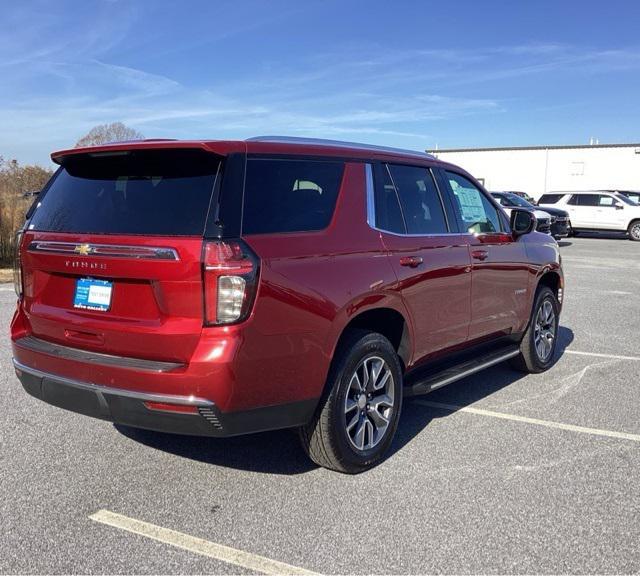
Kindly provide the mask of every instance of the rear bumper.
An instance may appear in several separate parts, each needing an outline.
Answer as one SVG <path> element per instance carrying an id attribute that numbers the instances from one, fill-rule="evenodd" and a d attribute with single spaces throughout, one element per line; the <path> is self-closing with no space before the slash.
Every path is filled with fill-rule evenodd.
<path id="1" fill-rule="evenodd" d="M 224 437 L 299 426 L 309 421 L 316 407 L 317 400 L 309 400 L 236 412 L 223 412 L 211 401 L 200 397 L 150 393 L 120 389 L 77 380 L 43 371 L 26 365 L 14 358 L 15 372 L 26 392 L 47 403 L 74 412 L 128 426 L 163 432 L 190 435 Z M 144 402 L 152 402 L 179 405 L 193 408 L 193 412 L 186 413 L 149 409 Z"/>

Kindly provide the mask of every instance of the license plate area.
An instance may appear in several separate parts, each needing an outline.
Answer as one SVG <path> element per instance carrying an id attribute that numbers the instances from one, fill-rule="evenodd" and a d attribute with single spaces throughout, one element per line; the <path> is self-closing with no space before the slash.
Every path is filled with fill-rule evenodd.
<path id="1" fill-rule="evenodd" d="M 109 310 L 111 305 L 113 284 L 111 281 L 91 278 L 81 278 L 76 281 L 73 306 L 75 308 L 105 312 Z"/>

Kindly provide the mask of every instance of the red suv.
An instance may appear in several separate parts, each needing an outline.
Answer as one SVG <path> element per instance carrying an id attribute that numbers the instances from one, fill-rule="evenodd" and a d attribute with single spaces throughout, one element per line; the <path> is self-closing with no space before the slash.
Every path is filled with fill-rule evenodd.
<path id="1" fill-rule="evenodd" d="M 11 327 L 15 372 L 28 393 L 58 407 L 134 427 L 192 435 L 227 436 L 281 428 L 298 428 L 304 448 L 316 463 L 341 472 L 359 472 L 379 462 L 393 441 L 404 396 L 420 395 L 504 360 L 533 373 L 549 368 L 554 355 L 563 287 L 559 250 L 553 238 L 535 231 L 535 216 L 514 208 L 510 220 L 483 187 L 465 171 L 423 153 L 337 142 L 273 137 L 238 141 L 142 141 L 60 151 L 51 156 L 60 168 L 35 201 L 18 240 L 16 283 L 19 299 Z"/>

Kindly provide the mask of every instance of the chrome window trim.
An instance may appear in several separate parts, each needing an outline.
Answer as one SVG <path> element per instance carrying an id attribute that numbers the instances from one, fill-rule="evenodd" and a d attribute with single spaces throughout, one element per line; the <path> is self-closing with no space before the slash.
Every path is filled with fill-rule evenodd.
<path id="1" fill-rule="evenodd" d="M 373 166 L 368 162 L 365 166 L 365 181 L 367 205 L 367 223 L 372 229 L 376 229 L 375 210 L 375 202 L 373 178 Z"/>
<path id="2" fill-rule="evenodd" d="M 398 237 L 415 238 L 428 238 L 467 235 L 472 236 L 474 235 L 467 232 L 451 232 L 451 229 L 439 186 L 431 168 L 425 168 L 430 174 L 433 179 L 445 217 L 448 232 L 424 234 L 413 234 L 405 233 L 403 234 L 376 227 L 375 214 L 375 196 L 374 189 L 372 165 L 368 162 L 365 166 L 365 174 L 367 210 L 367 223 L 372 230 Z M 395 183 L 389 171 L 387 163 L 384 163 L 384 168 L 387 172 L 397 194 Z M 398 198 L 402 218 L 406 228 L 406 224 L 402 207 Z"/>
<path id="3" fill-rule="evenodd" d="M 48 241 L 35 240 L 28 245 L 28 252 L 35 252 L 79 256 L 123 258 L 128 258 L 140 260 L 148 259 L 177 261 L 181 260 L 175 248 L 138 245 L 122 245 L 93 243 Z"/>
<path id="4" fill-rule="evenodd" d="M 14 358 L 13 363 L 15 369 L 26 373 L 41 379 L 47 379 L 62 384 L 94 392 L 102 396 L 103 394 L 130 398 L 140 400 L 144 402 L 155 402 L 204 407 L 211 407 L 215 405 L 212 401 L 199 397 L 174 395 L 151 393 L 114 388 L 102 385 L 81 381 L 47 372 L 27 366 Z"/>
<path id="5" fill-rule="evenodd" d="M 390 235 L 399 237 L 414 238 L 432 238 L 454 236 L 461 236 L 465 235 L 472 236 L 477 236 L 471 233 L 465 232 L 452 232 L 432 234 L 401 234 L 389 231 L 383 229 L 373 228 L 375 231 Z"/>
<path id="6" fill-rule="evenodd" d="M 128 369 L 140 370 L 157 373 L 164 373 L 185 366 L 181 363 L 162 361 L 156 361 L 125 356 L 121 356 L 89 351 L 82 349 L 54 343 L 32 336 L 27 336 L 14 341 L 15 345 L 21 348 L 45 354 L 59 358 L 100 365 Z"/>

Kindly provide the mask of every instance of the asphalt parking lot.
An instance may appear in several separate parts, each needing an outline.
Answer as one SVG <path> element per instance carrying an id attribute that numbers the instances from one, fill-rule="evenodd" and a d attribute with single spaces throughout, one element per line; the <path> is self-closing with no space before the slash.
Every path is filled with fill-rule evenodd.
<path id="1" fill-rule="evenodd" d="M 15 300 L 11 285 L 0 285 L 0 318 L 6 330 L 0 345 L 0 495 L 0 573 L 238 573 L 306 570 L 321 573 L 639 573 L 640 569 L 640 245 L 624 239 L 578 237 L 561 242 L 567 284 L 560 333 L 561 352 L 554 367 L 546 374 L 525 376 L 501 365 L 418 399 L 407 401 L 391 457 L 374 470 L 357 476 L 345 476 L 312 466 L 303 453 L 293 432 L 287 431 L 223 440 L 177 437 L 121 428 L 54 408 L 28 397 L 13 374 L 7 331 Z"/>

